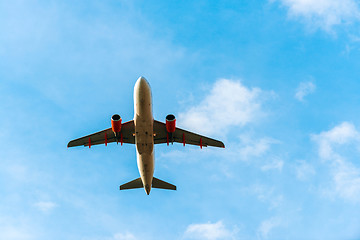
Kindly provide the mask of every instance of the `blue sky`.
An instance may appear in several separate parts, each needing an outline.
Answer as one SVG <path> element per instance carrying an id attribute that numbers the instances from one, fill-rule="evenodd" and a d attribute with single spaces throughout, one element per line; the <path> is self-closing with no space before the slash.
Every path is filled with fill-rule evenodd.
<path id="1" fill-rule="evenodd" d="M 44 239 L 119 240 L 150 239 L 360 239 L 360 125 L 359 116 L 360 2 L 353 0 L 339 0 L 189 1 L 0 1 L 0 194 L 0 239 L 19 240 Z M 138 177 L 134 145 L 95 146 L 91 148 L 65 148 L 69 140 L 110 127 L 110 116 L 117 112 L 125 121 L 133 119 L 133 87 L 138 76 L 145 76 L 152 87 L 154 117 L 163 121 L 168 113 L 177 115 L 177 125 L 224 141 L 226 149 L 200 149 L 193 146 L 155 146 L 156 161 L 155 176 L 178 186 L 177 192 L 154 189 L 148 197 L 143 190 L 118 191 L 119 185 Z"/>

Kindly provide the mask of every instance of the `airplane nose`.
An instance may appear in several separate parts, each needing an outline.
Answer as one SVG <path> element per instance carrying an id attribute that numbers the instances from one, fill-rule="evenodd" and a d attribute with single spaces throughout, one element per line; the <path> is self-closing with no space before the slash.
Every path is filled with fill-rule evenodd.
<path id="1" fill-rule="evenodd" d="M 150 89 L 150 86 L 148 82 L 145 77 L 141 76 L 142 77 L 139 77 L 135 85 L 135 88 L 140 90 L 141 89 L 148 89 L 146 90 Z"/>
<path id="2" fill-rule="evenodd" d="M 138 78 L 137 82 L 141 85 L 148 84 L 146 79 L 144 79 L 146 78 L 142 76 Z"/>

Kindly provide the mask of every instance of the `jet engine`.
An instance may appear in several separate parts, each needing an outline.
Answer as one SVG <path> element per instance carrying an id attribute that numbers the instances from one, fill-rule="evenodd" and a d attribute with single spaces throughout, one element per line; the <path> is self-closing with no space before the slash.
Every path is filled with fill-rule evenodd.
<path id="1" fill-rule="evenodd" d="M 174 115 L 172 114 L 170 114 L 166 116 L 166 129 L 168 133 L 172 133 L 175 132 L 176 126 L 176 119 Z"/>
<path id="2" fill-rule="evenodd" d="M 122 119 L 121 119 L 120 115 L 116 114 L 114 114 L 111 118 L 112 131 L 114 132 L 115 136 L 121 131 L 121 123 Z"/>

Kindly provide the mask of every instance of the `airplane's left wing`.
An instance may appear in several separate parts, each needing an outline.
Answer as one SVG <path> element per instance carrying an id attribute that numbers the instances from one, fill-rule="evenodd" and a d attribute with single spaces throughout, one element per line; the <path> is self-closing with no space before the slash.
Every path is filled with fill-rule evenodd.
<path id="1" fill-rule="evenodd" d="M 176 127 L 175 132 L 171 134 L 173 136 L 169 136 L 166 130 L 166 124 L 159 121 L 154 120 L 154 126 L 153 124 L 154 132 L 154 143 L 157 144 L 164 143 L 168 143 L 172 141 L 184 144 L 189 144 L 204 147 L 210 146 L 217 147 L 225 148 L 225 146 L 223 142 L 194 133 L 181 129 Z"/>
<path id="2" fill-rule="evenodd" d="M 68 147 L 83 146 L 88 146 L 102 144 L 119 141 L 120 142 L 133 144 L 135 143 L 135 139 L 133 134 L 135 133 L 134 121 L 132 120 L 121 124 L 121 128 L 120 137 L 116 138 L 111 128 L 106 129 L 93 134 L 88 135 L 71 141 L 68 143 Z"/>

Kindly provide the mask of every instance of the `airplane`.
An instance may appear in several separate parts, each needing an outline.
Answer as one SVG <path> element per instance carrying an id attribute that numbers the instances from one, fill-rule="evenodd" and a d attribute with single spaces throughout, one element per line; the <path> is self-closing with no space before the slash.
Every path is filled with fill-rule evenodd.
<path id="1" fill-rule="evenodd" d="M 152 98 L 150 86 L 147 80 L 143 77 L 139 77 L 134 86 L 134 119 L 130 121 L 122 123 L 122 119 L 119 114 L 114 114 L 111 118 L 111 128 L 106 129 L 77 139 L 73 140 L 68 143 L 67 147 L 83 146 L 91 148 L 92 145 L 105 144 L 115 142 L 123 145 L 123 143 L 136 144 L 137 162 L 140 178 L 131 181 L 120 186 L 120 190 L 140 188 L 144 188 L 147 195 L 150 194 L 151 188 L 155 188 L 172 190 L 176 190 L 176 186 L 161 180 L 153 176 L 154 170 L 154 144 L 160 144 L 165 143 L 168 145 L 175 142 L 184 144 L 197 145 L 201 148 L 209 146 L 226 148 L 223 142 L 194 133 L 176 127 L 176 119 L 174 115 L 170 114 L 166 116 L 165 123 L 154 120 L 152 110 Z"/>

